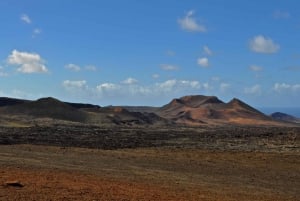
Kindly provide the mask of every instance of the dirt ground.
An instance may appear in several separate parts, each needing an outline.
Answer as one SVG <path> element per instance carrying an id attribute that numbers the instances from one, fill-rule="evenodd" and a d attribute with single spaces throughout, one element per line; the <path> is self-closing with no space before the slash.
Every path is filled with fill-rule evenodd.
<path id="1" fill-rule="evenodd" d="M 274 152 L 234 151 L 207 150 L 192 148 L 166 148 L 168 147 L 106 150 L 79 148 L 68 148 L 31 145 L 0 145 L 0 200 L 115 200 L 218 200 L 222 201 L 285 200 L 295 201 L 300 200 L 300 153 L 296 151 Z M 19 181 L 24 187 L 6 186 L 6 181 Z"/>

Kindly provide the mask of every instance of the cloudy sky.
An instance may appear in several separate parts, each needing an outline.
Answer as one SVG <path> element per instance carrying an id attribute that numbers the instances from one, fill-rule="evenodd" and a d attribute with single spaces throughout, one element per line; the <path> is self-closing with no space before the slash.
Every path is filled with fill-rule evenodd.
<path id="1" fill-rule="evenodd" d="M 237 97 L 256 107 L 298 107 L 300 98 L 300 1 L 296 0 L 243 0 L 196 0 L 184 1 L 162 0 L 87 0 L 83 1 L 65 0 L 26 0 L 22 1 L 12 0 L 0 0 L 0 96 L 5 96 L 32 99 L 49 96 L 72 102 L 87 102 L 102 105 L 164 105 L 173 98 L 191 94 L 215 95 L 225 101 Z"/>

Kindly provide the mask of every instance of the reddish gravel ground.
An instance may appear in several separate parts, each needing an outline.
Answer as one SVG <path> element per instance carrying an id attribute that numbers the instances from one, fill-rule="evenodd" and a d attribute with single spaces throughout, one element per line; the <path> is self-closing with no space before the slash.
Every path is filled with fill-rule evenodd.
<path id="1" fill-rule="evenodd" d="M 299 200 L 300 178 L 300 153 L 237 152 L 222 152 L 206 150 L 188 149 L 149 148 L 145 149 L 103 150 L 76 148 L 64 148 L 44 146 L 19 145 L 0 146 L 0 201 L 13 200 L 19 201 L 36 200 L 120 200 L 194 200 L 246 201 L 261 200 L 271 201 L 278 200 L 295 201 Z M 4 185 L 8 181 L 19 181 L 24 187 L 16 187 Z"/>

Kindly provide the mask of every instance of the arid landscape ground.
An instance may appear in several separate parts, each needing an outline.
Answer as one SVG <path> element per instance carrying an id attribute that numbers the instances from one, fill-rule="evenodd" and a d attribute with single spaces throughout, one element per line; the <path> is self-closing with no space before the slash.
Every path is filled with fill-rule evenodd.
<path id="1" fill-rule="evenodd" d="M 172 101 L 161 108 L 141 107 L 133 107 L 126 109 L 122 107 L 102 107 L 86 104 L 65 103 L 51 97 L 32 101 L 2 98 L 0 110 L 0 200 L 26 201 L 31 200 L 161 200 L 214 200 L 227 201 L 280 200 L 293 201 L 300 200 L 300 127 L 298 123 L 275 120 L 237 99 L 224 103 L 215 97 L 199 96 L 187 96 Z"/>
<path id="2" fill-rule="evenodd" d="M 168 128 L 155 128 L 151 127 L 137 128 L 105 128 L 85 126 L 61 126 L 52 127 L 8 128 L 1 128 L 0 165 L 0 200 L 223 200 L 299 200 L 300 176 L 300 154 L 299 127 L 209 127 L 189 128 L 180 127 Z M 6 185 L 10 181 L 17 181 L 24 187 L 17 187 Z"/>

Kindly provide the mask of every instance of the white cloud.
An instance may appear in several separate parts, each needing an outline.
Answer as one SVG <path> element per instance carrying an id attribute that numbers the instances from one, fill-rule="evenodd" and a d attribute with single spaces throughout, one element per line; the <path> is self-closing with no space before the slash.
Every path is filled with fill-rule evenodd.
<path id="1" fill-rule="evenodd" d="M 174 65 L 166 64 L 162 64 L 160 65 L 161 69 L 168 71 L 172 71 L 177 70 L 180 68 Z"/>
<path id="2" fill-rule="evenodd" d="M 86 67 L 85 65 L 85 70 L 90 71 L 97 71 L 97 67 L 93 65 L 87 65 Z"/>
<path id="3" fill-rule="evenodd" d="M 209 56 L 213 55 L 213 53 L 211 49 L 207 46 L 204 46 L 203 48 L 204 54 L 208 55 Z"/>
<path id="4" fill-rule="evenodd" d="M 86 80 L 78 80 L 74 81 L 68 80 L 64 80 L 62 84 L 64 88 L 69 89 L 80 89 L 87 88 L 87 84 Z"/>
<path id="5" fill-rule="evenodd" d="M 36 28 L 33 30 L 32 37 L 36 37 L 37 35 L 41 34 L 42 30 L 38 28 Z"/>
<path id="6" fill-rule="evenodd" d="M 133 78 L 130 77 L 125 80 L 121 82 L 121 83 L 125 84 L 130 85 L 138 83 L 138 80 L 137 80 Z"/>
<path id="7" fill-rule="evenodd" d="M 139 85 L 135 84 L 127 84 L 103 83 L 96 86 L 96 91 L 98 95 L 117 96 L 123 96 L 125 97 L 129 95 L 133 95 L 138 96 L 138 95 L 145 96 L 149 95 L 150 96 L 158 96 L 172 93 L 183 92 L 199 89 L 203 86 L 197 81 L 189 80 L 178 80 L 174 79 L 172 80 L 167 80 L 164 82 L 156 83 L 152 85 L 146 86 Z"/>
<path id="8" fill-rule="evenodd" d="M 20 18 L 22 21 L 28 24 L 32 24 L 30 23 L 32 22 L 28 15 L 24 14 L 22 14 Z"/>
<path id="9" fill-rule="evenodd" d="M 16 65 L 20 67 L 16 70 L 22 73 L 44 73 L 48 72 L 48 70 L 44 63 L 46 62 L 41 58 L 41 57 L 39 54 L 35 53 L 21 52 L 17 50 L 13 50 L 11 54 L 8 56 L 7 61 L 8 64 L 15 65 Z"/>
<path id="10" fill-rule="evenodd" d="M 287 19 L 291 17 L 290 13 L 289 12 L 277 10 L 278 11 L 274 11 L 273 14 L 273 18 L 278 19 Z"/>
<path id="11" fill-rule="evenodd" d="M 198 65 L 202 66 L 203 67 L 209 67 L 209 62 L 208 58 L 204 57 L 203 58 L 199 58 L 197 61 Z"/>
<path id="12" fill-rule="evenodd" d="M 82 80 L 76 81 L 65 80 L 62 84 L 66 91 L 73 95 L 81 97 L 92 97 L 98 99 L 110 99 L 122 103 L 122 100 L 132 100 L 130 101 L 139 100 L 160 100 L 167 97 L 176 97 L 188 94 L 197 94 L 201 91 L 199 90 L 206 91 L 210 90 L 214 87 L 207 83 L 202 84 L 196 80 L 184 80 L 170 79 L 162 82 L 158 82 L 151 84 L 147 85 L 143 85 L 139 83 L 133 84 L 126 84 L 122 82 L 117 83 L 109 82 L 100 83 L 94 87 L 87 86 L 86 81 Z"/>
<path id="13" fill-rule="evenodd" d="M 253 51 L 258 53 L 262 53 L 269 54 L 278 52 L 280 48 L 280 46 L 274 42 L 273 41 L 271 38 L 268 38 L 261 35 L 257 35 L 259 36 L 256 36 L 252 39 L 250 40 L 249 44 L 249 48 Z"/>
<path id="14" fill-rule="evenodd" d="M 205 26 L 201 24 L 200 25 L 194 17 L 193 18 L 194 12 L 194 11 L 190 10 L 192 11 L 187 12 L 187 14 L 182 18 L 178 19 L 178 22 L 181 28 L 184 30 L 192 32 L 206 32 L 207 30 Z"/>
<path id="15" fill-rule="evenodd" d="M 153 73 L 152 78 L 157 79 L 161 76 L 158 74 L 154 74 Z"/>
<path id="16" fill-rule="evenodd" d="M 296 92 L 300 92 L 300 84 L 294 84 L 294 85 L 283 83 L 275 83 L 273 87 L 273 90 L 277 92 L 282 92 L 289 91 Z"/>
<path id="17" fill-rule="evenodd" d="M 154 91 L 163 92 L 169 92 L 181 90 L 188 89 L 199 89 L 201 88 L 201 84 L 197 81 L 184 80 L 180 80 L 172 79 L 173 80 L 168 80 L 164 82 L 160 83 L 156 83 L 154 89 Z"/>
<path id="18" fill-rule="evenodd" d="M 96 88 L 98 92 L 102 94 L 105 93 L 113 93 L 119 90 L 120 91 L 119 89 L 121 89 L 121 86 L 117 84 L 111 83 L 101 83 L 103 84 L 99 84 Z"/>
<path id="19" fill-rule="evenodd" d="M 70 64 L 65 65 L 65 68 L 75 72 L 77 72 L 81 70 L 81 67 L 75 64 L 70 63 Z"/>
<path id="20" fill-rule="evenodd" d="M 248 87 L 244 89 L 244 93 L 247 94 L 253 95 L 257 95 L 261 94 L 262 90 L 261 92 L 261 86 L 257 84 L 251 87 Z"/>
<path id="21" fill-rule="evenodd" d="M 249 68 L 251 71 L 258 72 L 263 70 L 263 67 L 255 65 L 251 65 L 250 67 L 249 65 Z"/>
<path id="22" fill-rule="evenodd" d="M 221 83 L 220 86 L 220 91 L 224 93 L 225 92 L 229 89 L 231 85 L 227 83 Z"/>
<path id="23" fill-rule="evenodd" d="M 214 87 L 208 83 L 203 83 L 202 85 L 205 90 L 209 91 L 213 89 Z"/>

